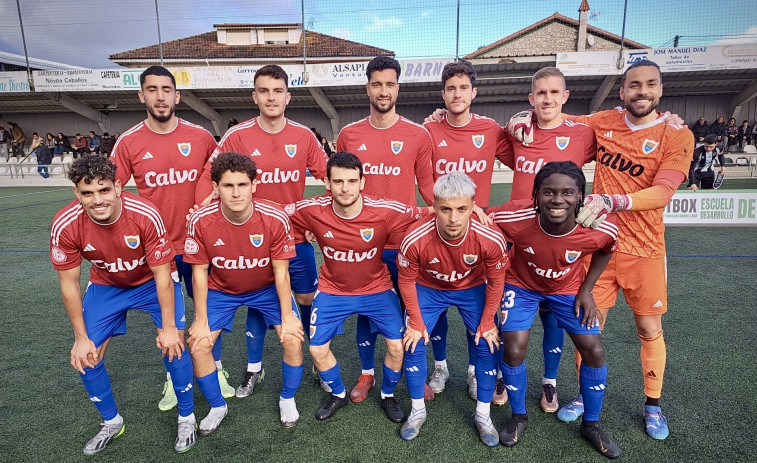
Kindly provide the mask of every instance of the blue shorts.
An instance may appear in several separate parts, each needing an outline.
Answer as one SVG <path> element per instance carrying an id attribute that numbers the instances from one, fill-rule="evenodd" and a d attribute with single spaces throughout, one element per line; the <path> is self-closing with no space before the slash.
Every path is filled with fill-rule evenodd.
<path id="1" fill-rule="evenodd" d="M 290 284 L 294 293 L 299 294 L 308 294 L 316 291 L 318 284 L 318 275 L 314 250 L 312 244 L 308 242 L 295 244 L 296 253 L 296 257 L 289 261 Z"/>
<path id="2" fill-rule="evenodd" d="M 439 290 L 426 287 L 416 283 L 417 295 L 422 317 L 427 331 L 431 333 L 441 315 L 451 306 L 457 307 L 467 329 L 472 333 L 476 332 L 480 324 L 485 302 L 486 292 L 486 283 L 475 287 L 461 290 Z"/>
<path id="3" fill-rule="evenodd" d="M 595 323 L 590 329 L 580 325 L 583 314 L 583 309 L 580 310 L 580 316 L 576 317 L 574 311 L 575 295 L 544 295 L 538 292 L 506 283 L 500 314 L 500 330 L 509 332 L 530 330 L 531 326 L 540 306 L 545 307 L 552 311 L 559 327 L 566 330 L 570 333 L 582 335 L 593 334 L 600 334 L 599 324 Z"/>
<path id="4" fill-rule="evenodd" d="M 396 262 L 398 251 L 397 249 L 384 249 L 382 256 L 382 261 L 387 265 L 393 285 L 394 285 L 395 291 L 398 291 L 398 268 Z"/>
<path id="5" fill-rule="evenodd" d="M 155 281 L 152 280 L 133 288 L 117 288 L 113 286 L 90 283 L 83 299 L 83 316 L 88 337 L 98 347 L 111 337 L 126 334 L 126 315 L 128 310 L 134 309 L 146 312 L 151 316 L 156 327 L 162 329 L 162 316 L 157 294 Z M 179 330 L 183 330 L 186 323 L 184 301 L 180 283 L 173 281 L 175 302 L 175 324 Z"/>
<path id="6" fill-rule="evenodd" d="M 334 295 L 322 292 L 317 292 L 312 306 L 309 337 L 311 345 L 323 345 L 327 343 L 337 334 L 347 318 L 356 313 L 367 317 L 371 320 L 372 331 L 378 331 L 387 339 L 401 339 L 403 331 L 403 320 L 397 295 L 392 289 L 378 293 L 367 295 Z"/>
<path id="7" fill-rule="evenodd" d="M 207 302 L 208 312 L 208 321 L 211 332 L 221 329 L 227 332 L 231 332 L 237 308 L 244 306 L 260 312 L 268 326 L 281 325 L 281 307 L 274 283 L 258 290 L 240 294 L 230 294 L 219 290 L 209 289 Z M 292 299 L 292 310 L 299 319 L 299 315 L 296 303 Z"/>
<path id="8" fill-rule="evenodd" d="M 186 289 L 187 295 L 191 298 L 193 298 L 192 275 L 192 264 L 184 263 L 183 259 L 183 255 L 176 255 L 174 260 L 175 260 L 176 265 L 179 276 L 180 281 L 183 281 Z"/>

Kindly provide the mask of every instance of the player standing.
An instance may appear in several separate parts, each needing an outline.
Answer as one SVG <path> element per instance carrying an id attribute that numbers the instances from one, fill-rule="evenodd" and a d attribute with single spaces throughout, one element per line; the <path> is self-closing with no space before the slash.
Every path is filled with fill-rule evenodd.
<path id="1" fill-rule="evenodd" d="M 654 439 L 665 439 L 669 433 L 667 421 L 659 406 L 666 361 L 666 349 L 663 335 L 662 316 L 667 310 L 667 279 L 663 211 L 678 187 L 686 179 L 694 149 L 694 135 L 685 125 L 668 124 L 669 115 L 660 115 L 657 111 L 663 88 L 661 73 L 657 63 L 645 59 L 626 68 L 621 81 L 620 94 L 624 107 L 576 118 L 591 126 L 597 137 L 597 164 L 592 194 L 587 197 L 584 208 L 578 218 L 583 224 L 596 226 L 606 214 L 615 211 L 619 229 L 618 250 L 597 282 L 594 295 L 603 323 L 609 310 L 616 302 L 618 289 L 622 288 L 626 301 L 633 311 L 637 331 L 641 344 L 641 361 L 646 399 L 644 410 L 646 432 Z M 561 420 L 575 419 L 584 411 L 580 396 L 561 410 Z"/>
<path id="2" fill-rule="evenodd" d="M 58 274 L 63 301 L 75 335 L 75 341 L 71 351 L 71 364 L 80 374 L 90 399 L 103 418 L 102 429 L 83 447 L 84 454 L 99 454 L 112 439 L 124 433 L 124 420 L 116 407 L 111 384 L 104 363 L 104 357 L 111 337 L 126 334 L 126 313 L 133 308 L 149 313 L 158 331 L 156 343 L 162 354 L 165 367 L 172 375 L 179 406 L 178 435 L 174 447 L 177 452 L 185 452 L 196 444 L 195 422 L 192 386 L 193 382 L 191 357 L 186 355 L 182 336 L 184 325 L 184 307 L 180 284 L 175 270 L 172 240 L 157 209 L 147 200 L 121 190 L 120 181 L 116 179 L 116 165 L 101 156 L 83 156 L 73 163 L 68 175 L 77 198 L 56 214 L 51 228 L 50 257 Z M 89 284 L 83 299 L 81 293 L 81 270 L 82 258 L 91 262 Z"/>
<path id="3" fill-rule="evenodd" d="M 330 348 L 331 339 L 337 334 L 339 328 L 350 315 L 359 314 L 366 316 L 385 337 L 387 348 L 383 366 L 383 378 L 381 388 L 381 404 L 387 417 L 396 424 L 404 420 L 405 415 L 394 396 L 395 387 L 401 378 L 403 357 L 402 336 L 403 319 L 397 295 L 394 291 L 387 267 L 381 260 L 382 251 L 391 234 L 404 232 L 415 219 L 422 217 L 429 210 L 360 194 L 366 180 L 363 174 L 364 163 L 352 153 L 336 152 L 328 161 L 326 185 L 331 194 L 297 202 L 286 207 L 294 226 L 302 230 L 311 230 L 315 235 L 324 255 L 318 292 L 314 300 L 309 331 L 311 356 L 322 381 L 331 387 L 331 394 L 315 415 L 320 421 L 329 418 L 340 408 L 348 403 L 339 365 Z"/>
<path id="4" fill-rule="evenodd" d="M 189 297 L 193 296 L 191 266 L 183 263 L 183 244 L 186 231 L 186 213 L 194 204 L 194 195 L 197 182 L 204 166 L 216 146 L 215 138 L 205 129 L 177 117 L 174 111 L 181 98 L 172 73 L 162 66 L 151 66 L 140 75 L 141 88 L 137 94 L 147 110 L 147 118 L 123 133 L 117 140 L 110 157 L 117 166 L 117 178 L 124 186 L 133 175 L 139 195 L 147 198 L 157 206 L 165 220 L 176 256 L 175 260 L 180 277 L 184 282 Z M 163 390 L 164 396 L 159 404 L 160 410 L 165 411 L 175 408 L 177 401 L 169 374 Z M 218 352 L 218 375 L 226 398 L 234 394 L 227 382 L 228 373 L 220 366 L 220 352 Z"/>
<path id="5" fill-rule="evenodd" d="M 289 259 L 295 256 L 295 248 L 287 215 L 279 205 L 263 200 L 253 199 L 257 172 L 255 163 L 240 153 L 222 153 L 214 161 L 211 172 L 214 189 L 220 196 L 220 200 L 198 210 L 190 217 L 185 245 L 185 261 L 192 264 L 195 290 L 195 320 L 189 330 L 189 340 L 198 385 L 211 406 L 210 414 L 200 422 L 200 435 L 208 435 L 215 431 L 227 413 L 227 405 L 221 394 L 211 350 L 221 330 L 231 331 L 236 310 L 243 305 L 262 314 L 267 325 L 274 326 L 284 350 L 282 365 L 284 387 L 279 399 L 281 424 L 285 427 L 293 427 L 299 418 L 294 398 L 303 374 L 303 357 L 301 345 L 305 338 L 292 299 L 288 270 Z"/>
<path id="6" fill-rule="evenodd" d="M 431 205 L 433 181 L 431 166 L 432 145 L 428 132 L 422 127 L 396 114 L 396 103 L 400 86 L 398 82 L 401 72 L 400 62 L 388 56 L 379 56 L 369 62 L 366 71 L 368 81 L 366 89 L 370 104 L 370 115 L 366 118 L 348 125 L 341 130 L 337 139 L 337 150 L 356 154 L 363 163 L 363 172 L 365 176 L 365 194 L 410 205 L 417 204 L 415 185 L 417 181 L 421 197 Z M 372 333 L 368 319 L 358 315 L 356 338 L 363 371 L 350 395 L 352 402 L 362 402 L 375 383 L 374 368 L 376 333 Z M 396 254 L 402 236 L 391 236 L 384 249 L 382 259 L 388 268 L 394 285 L 397 290 Z"/>
<path id="7" fill-rule="evenodd" d="M 213 161 L 220 152 L 238 152 L 251 158 L 256 164 L 259 176 L 256 197 L 284 204 L 294 203 L 304 197 L 306 170 L 310 171 L 315 178 L 322 179 L 325 175 L 327 157 L 320 142 L 308 128 L 286 118 L 285 110 L 291 98 L 288 88 L 288 74 L 278 65 L 268 65 L 262 67 L 255 73 L 253 99 L 260 111 L 259 116 L 231 127 L 221 140 L 216 151 L 206 165 L 199 182 L 195 197 L 198 204 L 207 204 L 212 188 L 210 173 Z M 299 232 L 294 235 L 296 252 L 296 257 L 290 260 L 289 269 L 292 287 L 306 333 L 312 302 L 318 282 L 318 277 L 313 246 L 305 240 L 304 234 Z M 236 397 L 246 397 L 253 393 L 255 385 L 263 380 L 262 358 L 266 324 L 258 311 L 248 310 L 246 332 L 248 363 L 243 381 L 236 391 Z"/>
<path id="8" fill-rule="evenodd" d="M 482 441 L 488 446 L 497 446 L 499 436 L 491 421 L 490 406 L 495 387 L 497 364 L 495 350 L 499 349 L 499 339 L 495 316 L 503 292 L 505 277 L 504 271 L 508 265 L 508 252 L 504 238 L 499 231 L 482 224 L 472 217 L 476 185 L 463 172 L 453 172 L 437 179 L 434 189 L 434 209 L 437 217 L 430 217 L 413 226 L 402 241 L 398 256 L 399 280 L 409 319 L 404 337 L 406 378 L 412 403 L 411 414 L 400 430 L 401 437 L 406 440 L 415 439 L 426 420 L 426 410 L 423 398 L 425 378 L 427 374 L 426 345 L 429 339 L 428 330 L 432 330 L 439 316 L 451 305 L 458 307 L 467 330 L 475 334 L 476 356 L 477 399 L 475 422 Z"/>
<path id="9" fill-rule="evenodd" d="M 488 210 L 494 222 L 513 245 L 511 252 L 513 265 L 508 270 L 500 319 L 503 344 L 503 361 L 501 367 L 513 413 L 508 425 L 500 434 L 501 444 L 511 447 L 519 443 L 528 423 L 525 402 L 527 382 L 525 357 L 531 326 L 538 310 L 543 306 L 554 314 L 559 328 L 567 330 L 584 360 L 580 367 L 581 391 L 586 400 L 586 410 L 580 432 L 600 453 L 609 458 L 619 458 L 620 450 L 598 425 L 606 386 L 607 372 L 596 309 L 591 292 L 597 279 L 608 263 L 617 243 L 617 226 L 610 219 L 596 229 L 577 226 L 576 216 L 584 198 L 586 181 L 582 170 L 571 161 L 546 163 L 537 174 L 534 183 L 532 200 L 516 200 Z M 591 255 L 591 263 L 587 271 L 581 261 Z"/>

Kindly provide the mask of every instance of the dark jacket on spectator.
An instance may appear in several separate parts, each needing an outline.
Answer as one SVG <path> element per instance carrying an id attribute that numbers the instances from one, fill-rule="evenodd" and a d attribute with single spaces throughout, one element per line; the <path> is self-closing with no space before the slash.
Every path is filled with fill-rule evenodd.
<path id="1" fill-rule="evenodd" d="M 726 133 L 725 128 L 726 128 L 726 124 L 725 122 L 719 123 L 716 120 L 710 127 L 709 133 L 715 134 L 716 135 L 720 137 L 725 137 Z"/>
<path id="2" fill-rule="evenodd" d="M 108 155 L 110 154 L 112 150 L 116 140 L 112 137 L 108 136 L 110 137 L 102 137 L 100 141 L 101 141 L 101 147 L 100 145 L 101 153 L 104 154 Z"/>
<path id="3" fill-rule="evenodd" d="M 700 141 L 700 138 L 704 138 L 710 131 L 710 127 L 706 124 L 700 124 L 698 120 L 691 128 L 694 135 L 696 141 Z"/>

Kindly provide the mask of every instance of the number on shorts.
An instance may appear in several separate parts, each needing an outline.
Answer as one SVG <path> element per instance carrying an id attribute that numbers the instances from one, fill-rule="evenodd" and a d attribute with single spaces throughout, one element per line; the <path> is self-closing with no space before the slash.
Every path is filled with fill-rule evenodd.
<path id="1" fill-rule="evenodd" d="M 310 319 L 310 323 L 311 325 L 315 325 L 316 324 L 317 314 L 317 307 L 313 306 L 311 312 Z"/>
<path id="2" fill-rule="evenodd" d="M 507 290 L 509 291 L 505 291 L 502 302 L 502 308 L 509 309 L 513 307 L 514 306 L 515 292 L 511 290 Z"/>

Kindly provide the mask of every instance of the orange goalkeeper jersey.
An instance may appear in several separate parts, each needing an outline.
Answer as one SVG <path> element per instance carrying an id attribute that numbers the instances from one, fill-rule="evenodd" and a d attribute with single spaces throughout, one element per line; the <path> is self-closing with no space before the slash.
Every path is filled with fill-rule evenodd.
<path id="1" fill-rule="evenodd" d="M 664 115 L 649 123 L 636 126 L 626 119 L 626 109 L 618 107 L 612 110 L 601 111 L 590 116 L 578 116 L 576 120 L 589 125 L 594 130 L 597 141 L 596 168 L 592 192 L 596 194 L 631 194 L 652 186 L 656 174 L 661 170 L 675 170 L 687 176 L 694 149 L 693 133 L 684 125 L 666 125 Z M 616 214 L 619 229 L 618 252 L 644 257 L 660 258 L 665 256 L 663 208 L 644 211 L 625 211 Z"/>

